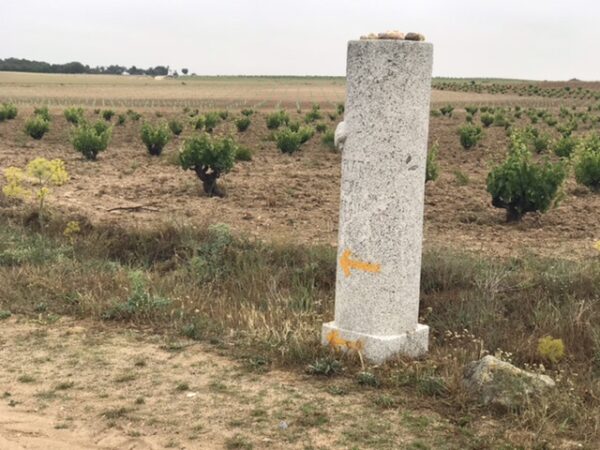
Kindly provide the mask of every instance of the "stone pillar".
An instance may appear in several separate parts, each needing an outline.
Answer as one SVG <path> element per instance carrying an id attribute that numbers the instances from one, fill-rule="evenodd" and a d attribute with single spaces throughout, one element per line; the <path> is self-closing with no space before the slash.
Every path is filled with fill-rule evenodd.
<path id="1" fill-rule="evenodd" d="M 424 204 L 424 194 L 433 48 L 430 43 L 399 40 L 362 40 L 349 42 L 347 61 L 347 92 L 345 118 L 346 138 L 343 153 L 334 322 L 323 324 L 322 343 L 345 349 L 359 349 L 370 362 L 380 363 L 396 354 L 416 356 L 427 352 L 429 327 L 418 323 Z"/>

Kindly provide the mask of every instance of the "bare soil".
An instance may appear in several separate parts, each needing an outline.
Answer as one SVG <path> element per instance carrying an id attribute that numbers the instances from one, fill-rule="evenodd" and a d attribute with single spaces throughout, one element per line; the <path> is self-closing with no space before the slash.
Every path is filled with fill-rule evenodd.
<path id="1" fill-rule="evenodd" d="M 107 151 L 101 154 L 96 162 L 85 161 L 69 143 L 70 126 L 62 116 L 62 109 L 55 108 L 50 132 L 39 142 L 23 134 L 24 122 L 33 110 L 23 107 L 16 120 L 0 123 L 0 167 L 23 166 L 37 156 L 63 159 L 72 179 L 68 184 L 53 191 L 49 204 L 71 215 L 96 223 L 113 223 L 149 227 L 163 221 L 203 226 L 207 223 L 226 223 L 235 230 L 261 239 L 291 241 L 301 243 L 335 245 L 337 237 L 341 155 L 327 149 L 318 133 L 293 156 L 281 154 L 269 137 L 263 112 L 255 114 L 248 132 L 238 134 L 231 119 L 218 125 L 216 135 L 234 134 L 239 142 L 253 150 L 253 161 L 240 163 L 219 182 L 228 194 L 224 199 L 206 197 L 194 172 L 181 170 L 176 164 L 178 150 L 185 138 L 195 131 L 184 113 L 165 113 L 162 119 L 147 111 L 139 122 L 128 121 L 124 126 L 114 126 L 112 141 Z M 525 253 L 572 258 L 592 257 L 597 253 L 592 244 L 600 238 L 600 196 L 576 184 L 571 176 L 566 186 L 564 198 L 558 207 L 545 214 L 528 214 L 521 223 L 506 224 L 504 211 L 493 207 L 484 181 L 490 168 L 506 156 L 507 138 L 503 128 L 492 127 L 485 130 L 486 136 L 476 148 L 466 152 L 459 144 L 457 129 L 464 120 L 464 112 L 458 112 L 451 118 L 430 118 L 430 146 L 436 141 L 439 145 L 440 178 L 426 186 L 425 241 L 432 245 L 450 245 L 500 256 L 512 256 Z M 142 120 L 156 122 L 176 117 L 186 123 L 184 134 L 168 144 L 161 157 L 150 157 L 138 136 Z M 323 121 L 332 129 L 338 124 L 326 117 Z M 23 209 L 19 202 L 12 202 L 10 208 Z"/>
<path id="2" fill-rule="evenodd" d="M 227 354 L 227 348 L 209 348 L 191 341 L 173 340 L 141 330 L 106 328 L 99 324 L 61 319 L 51 324 L 14 317 L 0 322 L 0 424 L 0 447 L 4 450 L 39 449 L 47 450 L 88 449 L 207 449 L 230 448 L 254 449 L 353 448 L 438 448 L 453 449 L 464 448 L 463 431 L 438 414 L 408 399 L 392 398 L 396 407 L 384 408 L 377 405 L 378 391 L 367 387 L 357 387 L 354 381 L 342 378 L 322 379 L 276 371 L 258 373 L 217 353 Z M 493 434 L 496 427 L 487 421 L 487 434 Z"/>

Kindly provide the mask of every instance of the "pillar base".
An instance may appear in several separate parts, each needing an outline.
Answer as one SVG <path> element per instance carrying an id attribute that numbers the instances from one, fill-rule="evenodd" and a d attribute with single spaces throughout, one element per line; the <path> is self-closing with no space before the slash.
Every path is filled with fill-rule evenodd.
<path id="1" fill-rule="evenodd" d="M 328 337 L 332 331 L 337 332 L 338 337 L 344 340 L 353 342 L 360 340 L 362 348 L 362 354 L 365 359 L 372 363 L 379 364 L 384 362 L 397 355 L 402 355 L 412 357 L 417 357 L 426 353 L 428 348 L 429 327 L 421 324 L 416 324 L 416 330 L 396 335 L 373 335 L 342 329 L 336 326 L 335 322 L 323 323 L 321 340 L 324 345 L 329 345 Z M 340 345 L 339 349 L 346 349 L 346 346 Z"/>

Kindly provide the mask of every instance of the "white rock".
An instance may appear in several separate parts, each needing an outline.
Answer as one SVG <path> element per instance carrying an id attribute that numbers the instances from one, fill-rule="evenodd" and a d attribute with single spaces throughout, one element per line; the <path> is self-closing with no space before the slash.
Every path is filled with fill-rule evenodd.
<path id="1" fill-rule="evenodd" d="M 463 381 L 466 388 L 484 404 L 498 407 L 502 409 L 512 409 L 521 407 L 532 398 L 540 396 L 555 387 L 555 383 L 549 376 L 528 372 L 509 363 L 498 359 L 489 354 L 478 361 L 473 362 L 466 366 Z"/>

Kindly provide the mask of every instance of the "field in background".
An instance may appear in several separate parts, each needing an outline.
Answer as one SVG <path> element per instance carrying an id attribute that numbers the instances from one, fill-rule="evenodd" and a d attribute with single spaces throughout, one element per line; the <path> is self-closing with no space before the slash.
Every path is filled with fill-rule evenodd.
<path id="1" fill-rule="evenodd" d="M 323 108 L 334 108 L 336 103 L 345 101 L 345 79 L 340 77 L 187 77 L 156 79 L 142 76 L 84 75 L 43 74 L 0 72 L 0 102 L 7 101 L 20 105 L 81 106 L 96 108 L 126 108 L 176 110 L 187 107 L 205 110 L 219 108 L 235 108 L 250 107 L 260 110 L 268 110 L 281 107 L 290 108 L 307 108 L 313 103 L 320 103 Z M 514 105 L 541 107 L 560 106 L 567 104 L 582 104 L 578 100 L 538 97 L 524 97 L 513 94 L 500 95 L 487 93 L 443 91 L 434 89 L 431 103 L 435 106 L 450 102 L 458 106 L 469 104 Z M 440 79 L 434 79 L 434 87 L 441 82 L 456 83 L 467 83 L 471 80 Z M 485 80 L 486 84 L 498 81 L 503 84 L 526 84 L 530 82 L 509 80 Z M 598 83 L 582 83 L 595 89 L 599 88 Z M 548 83 L 551 87 L 562 86 L 568 83 Z"/>

